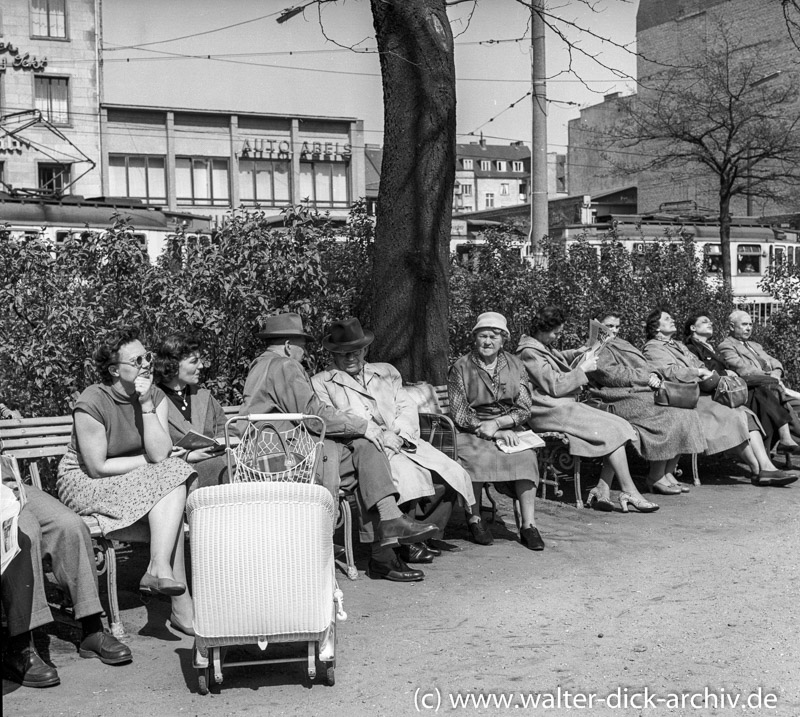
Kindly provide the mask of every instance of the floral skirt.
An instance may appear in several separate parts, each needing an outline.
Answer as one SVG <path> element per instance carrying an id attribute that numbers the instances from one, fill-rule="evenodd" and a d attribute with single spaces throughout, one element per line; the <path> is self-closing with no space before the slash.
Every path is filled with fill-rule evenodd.
<path id="1" fill-rule="evenodd" d="M 82 470 L 75 452 L 69 450 L 61 460 L 58 471 L 57 488 L 60 501 L 80 515 L 95 515 L 104 535 L 131 525 L 146 515 L 156 503 L 177 487 L 185 483 L 196 474 L 190 464 L 178 458 L 170 458 L 158 463 L 148 464 L 122 475 L 93 479 Z"/>

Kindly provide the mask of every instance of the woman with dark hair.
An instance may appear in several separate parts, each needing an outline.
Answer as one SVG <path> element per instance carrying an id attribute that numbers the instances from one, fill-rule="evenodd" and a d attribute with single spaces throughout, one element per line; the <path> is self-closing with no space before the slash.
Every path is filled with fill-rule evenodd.
<path id="1" fill-rule="evenodd" d="M 599 353 L 597 368 L 590 377 L 590 396 L 607 404 L 618 414 L 630 422 L 637 430 L 639 442 L 637 447 L 642 457 L 649 461 L 649 473 L 647 482 L 652 492 L 674 495 L 689 491 L 689 487 L 677 481 L 675 476 L 680 455 L 700 453 L 706 450 L 707 445 L 703 436 L 702 425 L 696 411 L 660 406 L 654 403 L 653 392 L 662 382 L 644 356 L 635 346 L 619 337 L 621 322 L 619 312 L 609 310 L 599 313 L 596 317 L 612 337 Z"/>
<path id="2" fill-rule="evenodd" d="M 773 377 L 765 376 L 759 385 L 748 386 L 748 399 L 747 406 L 756 414 L 764 431 L 764 444 L 769 449 L 780 438 L 780 446 L 793 452 L 799 449 L 791 434 L 791 416 L 781 403 L 779 396 L 768 387 L 770 382 L 777 388 L 780 382 Z M 715 372 L 720 376 L 731 375 L 736 376 L 735 372 L 727 370 L 722 359 L 715 351 L 709 339 L 713 336 L 713 322 L 705 313 L 693 312 L 684 324 L 684 342 L 689 351 L 699 358 L 706 368 Z"/>
<path id="3" fill-rule="evenodd" d="M 171 456 L 173 444 L 168 431 L 168 404 L 162 391 L 153 385 L 151 353 L 140 343 L 138 328 L 128 327 L 110 334 L 94 351 L 94 360 L 102 381 L 87 388 L 79 397 L 73 409 L 74 424 L 71 444 L 59 465 L 57 485 L 60 500 L 78 513 L 96 517 L 105 536 L 114 538 L 115 532 L 146 519 L 150 530 L 150 561 L 140 584 L 140 591 L 172 596 L 172 624 L 176 629 L 192 633 L 193 607 L 186 585 L 183 521 L 187 481 L 196 474 L 186 461 Z"/>
<path id="4" fill-rule="evenodd" d="M 559 307 L 550 306 L 539 310 L 531 324 L 531 336 L 522 335 L 516 353 L 524 365 L 532 385 L 532 407 L 529 425 L 536 432 L 556 431 L 564 433 L 568 436 L 570 454 L 581 457 L 603 459 L 599 482 L 589 493 L 587 505 L 603 511 L 613 511 L 613 504 L 610 499 L 610 489 L 616 473 L 622 489 L 619 500 L 624 513 L 629 504 L 641 512 L 654 512 L 659 506 L 647 500 L 640 494 L 631 477 L 626 454 L 626 443 L 638 444 L 637 432 L 625 419 L 578 402 L 581 389 L 589 383 L 588 375 L 596 370 L 598 355 L 596 351 L 584 348 L 559 352 L 553 345 L 559 338 L 565 322 L 564 314 Z"/>
<path id="5" fill-rule="evenodd" d="M 534 499 L 539 477 L 536 452 L 530 448 L 514 453 L 502 452 L 501 446 L 519 446 L 518 433 L 524 430 L 530 415 L 531 390 L 525 369 L 517 358 L 502 349 L 509 336 L 506 318 L 495 312 L 485 312 L 479 316 L 472 330 L 473 350 L 458 359 L 450 369 L 448 377 L 448 390 L 451 416 L 458 429 L 457 442 L 459 459 L 472 478 L 475 497 L 479 496 L 483 482 L 490 482 L 500 491 L 519 501 L 521 517 L 520 540 L 530 550 L 543 550 L 545 545 L 534 521 Z M 481 520 L 477 502 L 467 515 L 468 527 L 475 543 L 490 545 L 494 539 Z"/>
<path id="6" fill-rule="evenodd" d="M 704 433 L 708 446 L 705 454 L 709 455 L 732 449 L 745 461 L 752 471 L 751 483 L 758 486 L 782 486 L 796 481 L 798 476 L 792 472 L 777 470 L 764 446 L 760 424 L 754 414 L 743 407 L 732 409 L 715 402 L 709 395 L 701 395 L 696 409 L 701 419 Z M 684 383 L 696 383 L 712 377 L 712 372 L 684 345 L 674 339 L 677 330 L 673 317 L 666 311 L 656 309 L 648 315 L 646 322 L 647 340 L 643 352 L 662 379 Z"/>
<path id="7" fill-rule="evenodd" d="M 154 370 L 156 384 L 166 395 L 169 400 L 168 409 L 169 430 L 172 441 L 176 444 L 191 430 L 210 438 L 222 437 L 226 418 L 222 407 L 206 388 L 199 387 L 201 372 L 204 368 L 201 345 L 195 338 L 178 332 L 167 337 L 162 341 L 155 354 Z M 172 454 L 184 459 L 194 467 L 199 476 L 190 489 L 225 483 L 227 468 L 227 459 L 222 453 L 224 446 L 221 442 L 218 446 L 191 450 L 175 449 Z"/>

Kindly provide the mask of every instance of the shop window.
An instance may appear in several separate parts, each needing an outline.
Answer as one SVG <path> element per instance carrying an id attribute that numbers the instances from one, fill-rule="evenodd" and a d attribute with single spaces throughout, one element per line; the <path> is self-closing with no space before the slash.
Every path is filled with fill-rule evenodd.
<path id="1" fill-rule="evenodd" d="M 35 107 L 42 112 L 45 119 L 54 124 L 69 124 L 69 85 L 68 78 L 44 76 L 34 76 L 34 89 Z"/>
<path id="2" fill-rule="evenodd" d="M 176 161 L 176 188 L 177 200 L 179 204 L 185 204 L 209 206 L 225 206 L 230 204 L 228 159 L 221 159 L 178 157 Z"/>
<path id="3" fill-rule="evenodd" d="M 31 29 L 33 37 L 66 38 L 66 0 L 31 0 Z"/>
<path id="4" fill-rule="evenodd" d="M 463 162 L 463 169 L 466 170 L 473 170 L 473 160 L 471 159 L 464 159 Z"/>
<path id="5" fill-rule="evenodd" d="M 300 194 L 302 199 L 307 199 L 314 205 L 318 207 L 345 208 L 349 206 L 348 197 L 347 165 L 340 162 L 302 162 L 300 174 Z"/>
<path id="6" fill-rule="evenodd" d="M 285 205 L 291 202 L 290 187 L 290 165 L 288 161 L 249 159 L 239 159 L 239 176 L 240 198 L 243 203 L 270 205 Z"/>
<path id="7" fill-rule="evenodd" d="M 495 206 L 494 201 L 495 197 L 494 193 L 485 193 L 485 208 L 492 208 Z"/>
<path id="8" fill-rule="evenodd" d="M 500 186 L 500 192 L 501 196 L 508 196 L 509 194 L 509 184 L 503 182 Z"/>
<path id="9" fill-rule="evenodd" d="M 109 191 L 112 196 L 121 196 L 139 199 L 147 203 L 163 205 L 167 204 L 165 158 L 161 156 L 126 155 L 109 155 Z"/>
<path id="10" fill-rule="evenodd" d="M 761 246 L 757 244 L 753 245 L 742 244 L 738 246 L 737 253 L 737 274 L 742 275 L 757 275 L 762 273 L 761 264 Z"/>
<path id="11" fill-rule="evenodd" d="M 38 166 L 38 184 L 39 190 L 48 195 L 62 195 L 70 182 L 70 166 L 63 164 L 40 163 Z"/>

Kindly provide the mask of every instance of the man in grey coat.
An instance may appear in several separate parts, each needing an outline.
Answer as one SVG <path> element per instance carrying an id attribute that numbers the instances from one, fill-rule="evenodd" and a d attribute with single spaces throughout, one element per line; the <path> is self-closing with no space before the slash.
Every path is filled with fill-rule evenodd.
<path id="1" fill-rule="evenodd" d="M 392 545 L 416 543 L 432 536 L 437 530 L 435 526 L 414 521 L 402 514 L 397 505 L 397 492 L 392 479 L 390 466 L 383 449 L 382 429 L 375 423 L 335 409 L 323 403 L 314 391 L 310 378 L 300 362 L 304 359 L 306 342 L 314 339 L 303 330 L 302 319 L 298 314 L 286 313 L 267 318 L 257 336 L 267 342 L 267 349 L 251 363 L 244 389 L 244 398 L 239 415 L 259 413 L 301 413 L 319 415 L 326 423 L 325 459 L 323 463 L 323 482 L 336 498 L 340 481 L 344 488 L 357 486 L 356 495 L 360 510 L 360 535 L 362 542 L 371 542 L 373 546 L 369 567 L 371 576 L 402 582 L 423 580 L 424 572 L 409 568 L 392 550 Z"/>

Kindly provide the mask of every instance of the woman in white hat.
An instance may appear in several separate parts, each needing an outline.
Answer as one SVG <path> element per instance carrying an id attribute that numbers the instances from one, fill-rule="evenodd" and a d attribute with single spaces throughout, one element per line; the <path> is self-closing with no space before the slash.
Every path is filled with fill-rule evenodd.
<path id="1" fill-rule="evenodd" d="M 472 331 L 474 343 L 472 351 L 458 359 L 450 369 L 448 384 L 451 416 L 459 430 L 457 439 L 459 459 L 472 477 L 475 495 L 480 495 L 481 483 L 490 482 L 499 490 L 519 500 L 521 515 L 520 540 L 530 550 L 543 550 L 545 546 L 534 520 L 534 497 L 539 477 L 536 452 L 528 449 L 517 453 L 505 453 L 499 449 L 498 443 L 513 446 L 520 444 L 516 433 L 525 429 L 531 413 L 531 391 L 525 368 L 517 358 L 502 349 L 509 335 L 506 319 L 497 312 L 487 312 L 480 315 Z M 491 534 L 481 521 L 478 506 L 474 505 L 467 521 L 474 541 L 485 546 L 494 542 Z"/>

